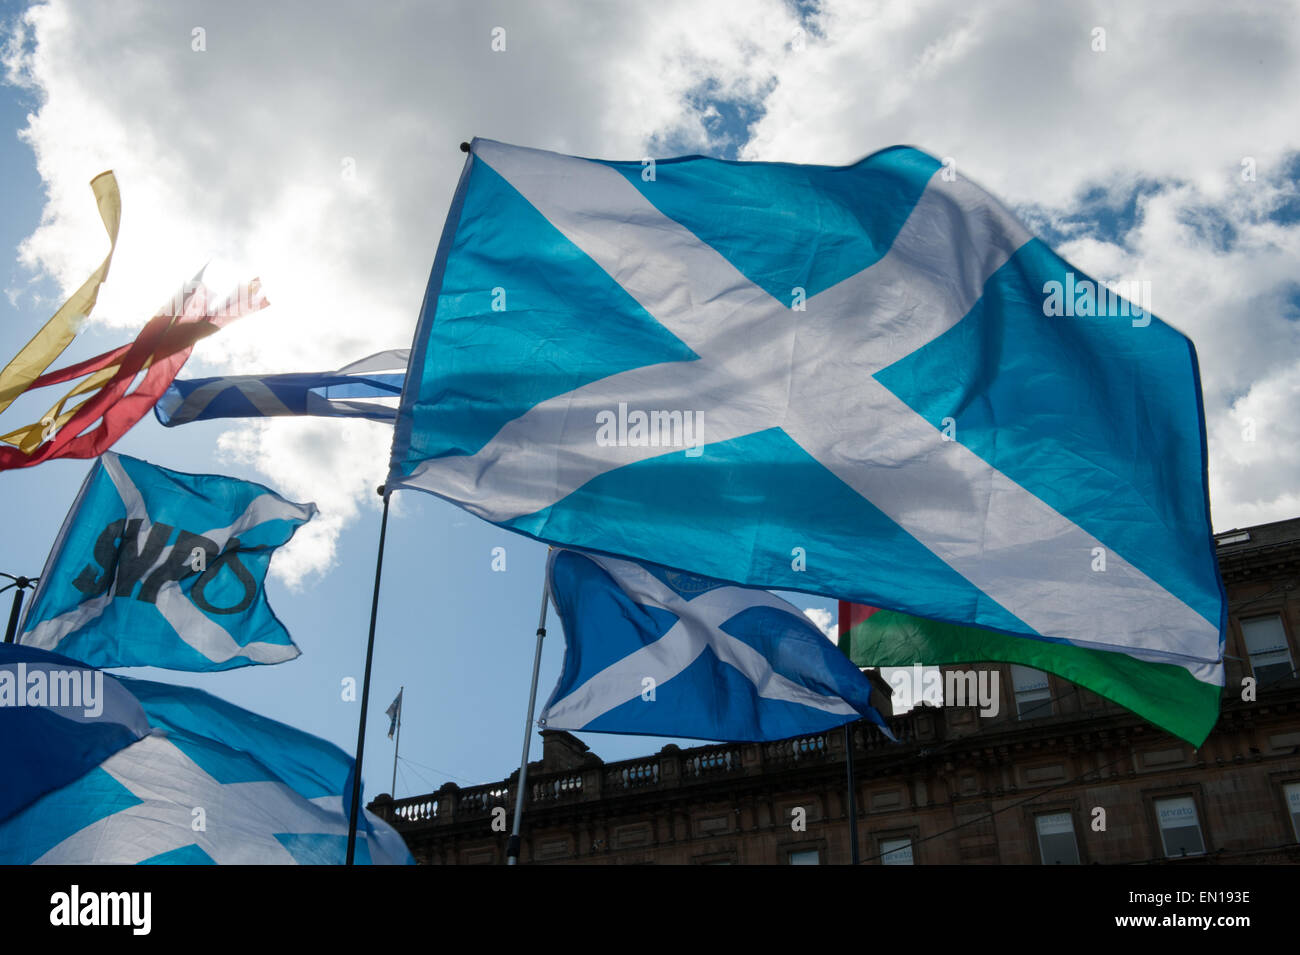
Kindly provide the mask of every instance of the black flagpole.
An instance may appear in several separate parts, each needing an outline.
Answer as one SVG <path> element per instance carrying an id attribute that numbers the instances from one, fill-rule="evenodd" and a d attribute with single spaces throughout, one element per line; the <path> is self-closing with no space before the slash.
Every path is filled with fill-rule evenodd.
<path id="1" fill-rule="evenodd" d="M 858 831 L 855 787 L 854 782 L 853 723 L 849 723 L 844 726 L 848 791 L 847 806 L 848 811 L 851 854 L 851 865 L 859 865 L 859 854 Z"/>
<path id="2" fill-rule="evenodd" d="M 12 587 L 16 588 L 12 603 L 11 612 L 8 622 L 4 643 L 9 644 L 14 643 L 23 599 L 24 589 L 35 583 L 38 578 L 29 578 L 22 576 L 14 576 L 0 571 L 0 576 L 7 577 L 15 582 L 0 590 L 2 592 Z"/>
<path id="3" fill-rule="evenodd" d="M 383 511 L 378 548 L 363 684 L 350 814 L 346 859 L 346 865 L 353 866 L 359 813 L 363 757 L 376 623 L 389 504 L 389 494 L 385 486 L 381 485 L 377 490 L 383 497 Z"/>
<path id="4" fill-rule="evenodd" d="M 536 643 L 529 702 L 525 726 L 523 749 L 518 779 L 512 831 L 507 844 L 507 865 L 516 865 L 520 854 L 521 842 L 521 819 L 524 803 L 527 780 L 528 759 L 534 722 L 535 705 L 543 643 L 547 632 L 546 622 L 549 594 L 550 547 L 549 546 L 547 564 L 543 576 L 542 601 L 536 633 Z"/>

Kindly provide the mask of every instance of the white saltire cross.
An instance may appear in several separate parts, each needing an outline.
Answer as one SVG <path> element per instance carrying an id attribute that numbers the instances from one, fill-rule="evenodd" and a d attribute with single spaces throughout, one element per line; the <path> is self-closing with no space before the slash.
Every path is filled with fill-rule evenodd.
<path id="1" fill-rule="evenodd" d="M 193 390 L 170 415 L 169 425 L 177 425 L 193 421 L 205 410 L 212 400 L 232 388 L 237 390 L 264 416 L 284 416 L 294 414 L 265 383 L 262 375 L 225 376 Z"/>
<path id="2" fill-rule="evenodd" d="M 596 414 L 626 400 L 653 399 L 655 407 L 705 410 L 707 444 L 779 427 L 805 451 L 966 579 L 1040 634 L 1159 660 L 1177 658 L 1201 678 L 1221 683 L 1217 627 L 1111 549 L 959 443 L 941 440 L 939 431 L 871 376 L 952 329 L 981 297 L 985 282 L 1030 236 L 1008 211 L 974 185 L 934 175 L 885 257 L 806 300 L 806 312 L 796 313 L 740 273 L 725 257 L 655 207 L 613 167 L 586 160 L 476 139 L 473 161 L 484 161 L 699 358 L 634 368 L 543 401 L 507 424 L 477 454 L 426 459 L 403 483 L 432 489 L 489 521 L 502 522 L 551 506 L 602 473 L 667 452 L 662 447 L 602 446 L 593 439 Z M 1107 550 L 1105 572 L 1090 569 L 1096 547 Z"/>
<path id="3" fill-rule="evenodd" d="M 656 686 L 667 682 L 690 666 L 707 647 L 724 663 L 731 665 L 755 685 L 757 696 L 795 703 L 831 713 L 857 716 L 857 710 L 843 699 L 827 697 L 774 672 L 769 660 L 749 645 L 719 628 L 738 613 L 753 606 L 765 606 L 798 616 L 798 610 L 768 592 L 724 585 L 687 600 L 637 563 L 586 553 L 581 555 L 602 567 L 635 603 L 667 610 L 679 618 L 659 639 L 609 665 L 542 712 L 539 724 L 551 728 L 580 730 L 597 717 L 643 694 L 645 677 L 651 678 Z M 552 563 L 562 550 L 551 554 Z"/>
<path id="4" fill-rule="evenodd" d="M 137 864 L 152 857 L 194 844 L 219 864 L 298 864 L 296 859 L 277 838 L 277 834 L 348 835 L 348 823 L 338 795 L 309 800 L 282 783 L 268 780 L 221 784 L 163 735 L 149 735 L 117 752 L 99 766 L 142 802 L 104 817 L 71 834 L 34 861 L 38 864 Z M 194 831 L 194 808 L 203 808 L 205 831 Z"/>
<path id="5" fill-rule="evenodd" d="M 265 417 L 295 415 L 265 382 L 266 375 L 236 375 L 218 378 L 198 387 L 176 405 L 168 417 L 168 426 L 174 426 L 190 422 L 198 418 L 213 400 L 233 388 L 238 391 Z M 336 376 L 359 376 L 376 373 L 404 373 L 409 357 L 409 349 L 394 349 L 368 356 L 325 375 Z M 349 412 L 364 414 L 373 412 L 377 406 L 397 408 L 397 396 L 359 399 L 318 398 L 320 407 L 313 407 L 313 395 L 307 398 L 307 413 Z"/>

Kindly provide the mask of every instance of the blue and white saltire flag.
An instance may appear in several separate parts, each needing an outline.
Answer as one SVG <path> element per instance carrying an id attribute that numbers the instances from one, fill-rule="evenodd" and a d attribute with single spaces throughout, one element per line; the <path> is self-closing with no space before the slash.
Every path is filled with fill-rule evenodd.
<path id="1" fill-rule="evenodd" d="M 937 160 L 912 148 L 888 148 L 847 167 L 731 162 L 695 157 L 656 163 L 594 161 L 475 139 L 452 204 L 416 332 L 386 486 L 427 490 L 503 527 L 554 543 L 655 562 L 746 585 L 811 592 L 939 620 L 1177 663 L 1220 685 L 1224 607 L 1209 521 L 1203 415 L 1195 350 L 1185 336 L 1058 258 L 993 198 Z"/>
<path id="2" fill-rule="evenodd" d="M 196 689 L 124 678 L 89 670 L 101 680 L 106 702 L 101 717 L 34 722 L 30 687 L 25 711 L 0 704 L 0 755 L 5 779 L 22 778 L 36 769 L 30 760 L 12 752 L 9 738 L 16 729 L 40 731 L 32 750 L 47 749 L 55 760 L 69 761 L 102 743 L 102 722 L 122 725 L 128 734 L 68 781 L 28 802 L 0 822 L 0 864 L 342 864 L 345 860 L 354 760 L 335 745 L 299 730 L 252 713 Z M 367 811 L 359 817 L 356 862 L 406 865 L 414 862 L 399 833 Z M 29 648 L 7 646 L 0 650 L 0 673 L 16 671 L 19 662 L 54 672 L 86 673 L 70 660 Z M 40 654 L 43 663 L 18 654 Z"/>
<path id="3" fill-rule="evenodd" d="M 19 643 L 55 652 L 97 667 L 145 665 L 181 670 L 221 670 L 253 664 L 273 664 L 296 658 L 300 652 L 268 604 L 263 583 L 273 552 L 317 512 L 314 504 L 292 503 L 262 485 L 219 475 L 195 475 L 168 470 L 131 457 L 106 451 L 92 468 L 58 535 L 25 618 Z"/>
<path id="4" fill-rule="evenodd" d="M 114 753 L 150 732 L 150 724 L 138 701 L 109 675 L 63 656 L 20 645 L 0 644 L 0 767 L 4 767 L 4 785 L 0 787 L 0 822 L 43 795 L 83 776 Z"/>
<path id="5" fill-rule="evenodd" d="M 292 416 L 357 417 L 380 421 L 393 421 L 405 378 L 409 349 L 398 349 L 375 354 L 331 372 L 296 373 L 272 375 L 239 375 L 174 381 L 154 406 L 155 416 L 165 426 L 172 427 L 198 420 L 225 418 Z"/>
<path id="6" fill-rule="evenodd" d="M 561 677 L 538 722 L 550 729 L 739 741 L 767 741 L 820 732 L 866 717 L 893 738 L 880 713 L 870 704 L 871 682 L 797 608 L 770 593 L 661 567 L 558 549 L 551 554 L 548 566 L 549 590 L 565 629 L 566 651 Z"/>
<path id="7" fill-rule="evenodd" d="M 399 693 L 384 714 L 390 718 L 390 726 L 388 732 L 388 738 L 392 740 L 400 718 L 402 702 L 402 696 L 405 689 L 400 689 Z"/>

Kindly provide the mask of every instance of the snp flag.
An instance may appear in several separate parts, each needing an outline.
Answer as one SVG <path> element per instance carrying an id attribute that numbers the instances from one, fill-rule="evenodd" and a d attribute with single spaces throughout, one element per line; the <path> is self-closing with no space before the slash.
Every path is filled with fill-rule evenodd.
<path id="1" fill-rule="evenodd" d="M 553 543 L 656 562 L 751 586 L 812 592 L 933 619 L 1210 668 L 1220 663 L 1224 606 L 1210 529 L 1197 362 L 1188 338 L 1072 267 L 1035 238 L 995 199 L 915 148 L 889 148 L 847 167 L 727 162 L 697 157 L 658 163 L 593 161 L 475 139 L 436 255 L 397 423 L 388 486 L 425 489 L 501 526 Z"/>
<path id="2" fill-rule="evenodd" d="M 173 381 L 154 408 L 157 419 L 165 426 L 172 427 L 194 421 L 224 418 L 292 416 L 355 417 L 390 422 L 394 419 L 405 376 L 409 350 L 399 349 L 379 353 L 345 366 L 336 371 L 271 375 L 242 375 Z"/>
<path id="3" fill-rule="evenodd" d="M 316 513 L 315 505 L 290 502 L 261 485 L 224 476 L 187 474 L 168 470 L 128 456 L 106 452 L 91 470 L 59 533 L 26 616 L 20 643 L 65 655 L 97 667 L 145 665 L 181 670 L 221 670 L 253 664 L 281 663 L 300 653 L 268 604 L 263 583 L 273 553 Z"/>
<path id="4" fill-rule="evenodd" d="M 335 745 L 289 726 L 261 717 L 194 688 L 116 677 L 95 671 L 118 714 L 126 714 L 130 737 L 91 760 L 72 780 L 26 803 L 0 824 L 0 864 L 342 864 L 345 860 L 354 760 Z M 414 862 L 400 835 L 379 818 L 365 811 L 359 818 L 356 861 L 366 864 L 410 864 Z M 87 748 L 100 729 L 94 720 L 48 722 L 42 726 L 32 745 L 66 760 L 68 752 Z M 20 660 L 57 672 L 69 663 L 56 655 L 7 645 L 0 650 L 0 674 Z M 22 777 L 34 768 L 25 761 L 11 762 L 8 747 L 0 744 L 4 778 Z M 20 724 L 19 711 L 0 706 L 0 737 L 8 737 Z M 17 654 L 40 654 L 41 662 Z"/>
<path id="5" fill-rule="evenodd" d="M 741 741 L 775 740 L 827 730 L 865 717 L 891 735 L 881 715 L 870 703 L 871 683 L 797 608 L 769 593 L 655 566 L 563 550 L 553 552 L 548 566 L 549 588 L 565 630 L 566 654 L 560 679 L 538 723 L 552 729 Z"/>

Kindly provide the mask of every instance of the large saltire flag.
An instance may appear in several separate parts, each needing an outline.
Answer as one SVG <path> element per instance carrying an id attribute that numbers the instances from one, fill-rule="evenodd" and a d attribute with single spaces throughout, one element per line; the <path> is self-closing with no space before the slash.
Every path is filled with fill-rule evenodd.
<path id="1" fill-rule="evenodd" d="M 245 710 L 197 689 L 107 675 L 60 656 L 24 646 L 0 648 L 0 753 L 5 779 L 40 780 L 16 810 L 0 815 L 0 864 L 343 864 L 355 761 L 333 743 Z M 356 861 L 365 864 L 413 864 L 413 859 L 398 832 L 367 811 L 359 817 Z"/>
<path id="2" fill-rule="evenodd" d="M 919 664 L 929 666 L 994 662 L 1017 664 L 1053 673 L 1124 707 L 1153 724 L 1199 748 L 1217 723 L 1223 680 L 1222 663 L 1215 667 L 1161 663 L 1138 659 L 1123 652 L 1091 649 L 1061 642 L 1025 638 L 988 630 L 953 625 L 841 601 L 839 607 L 839 648 L 859 667 L 904 667 Z"/>
<path id="3" fill-rule="evenodd" d="M 553 551 L 548 566 L 549 591 L 564 625 L 566 652 L 561 676 L 538 724 L 553 729 L 736 741 L 768 741 L 821 732 L 865 717 L 893 737 L 881 715 L 870 702 L 872 685 L 797 608 L 772 594 L 666 568 L 566 550 Z"/>
<path id="4" fill-rule="evenodd" d="M 403 386 L 410 350 L 396 349 L 372 355 L 334 371 L 269 375 L 238 375 L 173 381 L 154 407 L 155 417 L 165 426 L 172 427 L 194 421 L 225 418 L 293 416 L 356 417 L 390 422 L 396 418 L 397 405 Z"/>
<path id="5" fill-rule="evenodd" d="M 747 585 L 818 593 L 934 619 L 1209 669 L 1220 662 L 1225 606 L 1212 543 L 1197 362 L 1188 338 L 1057 257 L 990 195 L 919 150 L 896 146 L 844 167 L 732 162 L 696 157 L 653 163 L 593 161 L 475 139 L 452 204 L 416 332 L 387 485 L 430 491 L 493 523 L 550 542 L 649 561 Z"/>
<path id="6" fill-rule="evenodd" d="M 128 456 L 106 452 L 89 472 L 56 540 L 27 613 L 18 642 L 65 655 L 97 667 L 144 665 L 181 670 L 221 670 L 253 664 L 275 664 L 298 657 L 299 651 L 269 605 L 263 583 L 273 553 L 316 513 L 316 505 L 292 503 L 262 485 L 219 475 L 196 475 L 168 470 Z"/>

